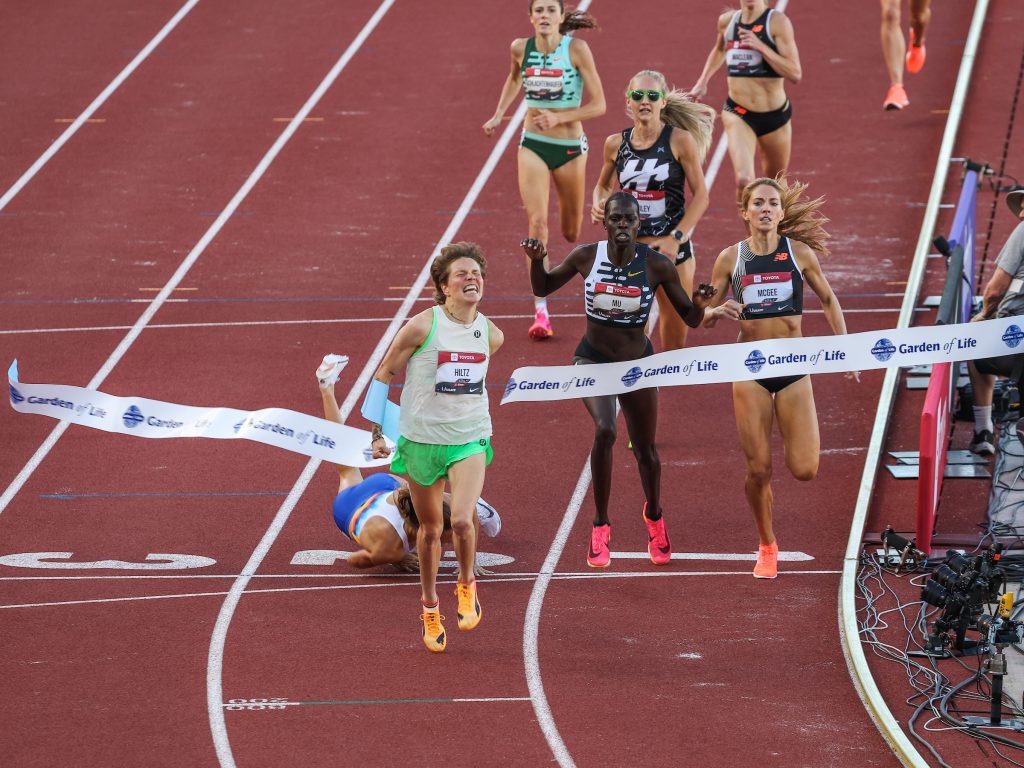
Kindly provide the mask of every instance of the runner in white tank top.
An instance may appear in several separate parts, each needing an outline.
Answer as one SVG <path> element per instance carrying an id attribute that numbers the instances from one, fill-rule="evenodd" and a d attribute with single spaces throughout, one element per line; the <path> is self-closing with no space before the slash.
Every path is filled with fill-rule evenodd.
<path id="1" fill-rule="evenodd" d="M 459 628 L 467 631 L 476 627 L 482 614 L 476 591 L 475 571 L 476 535 L 473 523 L 476 505 L 483 487 L 486 467 L 493 455 L 490 445 L 491 426 L 485 377 L 490 359 L 503 342 L 503 333 L 477 310 L 483 296 L 486 262 L 478 245 L 465 242 L 445 246 L 430 267 L 438 306 L 419 312 L 398 332 L 375 375 L 372 387 L 387 386 L 398 372 L 406 370 L 406 380 L 401 399 L 400 435 L 391 470 L 407 475 L 412 499 L 420 521 L 416 544 L 420 559 L 421 595 L 424 645 L 433 652 L 444 651 L 447 639 L 439 612 L 436 579 L 441 552 L 442 510 L 446 479 L 450 485 L 453 540 L 459 567 L 457 586 Z M 378 424 L 374 424 L 373 456 L 378 458 L 390 455 Z"/>

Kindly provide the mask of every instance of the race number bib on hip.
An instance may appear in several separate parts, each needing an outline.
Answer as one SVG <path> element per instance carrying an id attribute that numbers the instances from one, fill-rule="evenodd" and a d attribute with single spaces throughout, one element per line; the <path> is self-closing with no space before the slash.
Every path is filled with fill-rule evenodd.
<path id="1" fill-rule="evenodd" d="M 595 286 L 593 305 L 594 309 L 610 315 L 631 314 L 639 312 L 641 307 L 641 288 L 634 286 L 622 286 L 598 282 Z"/>
<path id="2" fill-rule="evenodd" d="M 563 70 L 559 69 L 535 68 L 527 68 L 523 78 L 524 88 L 528 99 L 535 100 L 556 100 L 562 96 L 563 90 Z"/>
<path id="3" fill-rule="evenodd" d="M 745 314 L 752 315 L 769 312 L 775 313 L 793 309 L 793 281 L 791 272 L 768 272 L 758 274 L 744 275 L 741 279 L 741 291 L 740 302 L 746 305 Z"/>
<path id="4" fill-rule="evenodd" d="M 487 357 L 485 353 L 439 351 L 435 383 L 435 392 L 440 393 L 461 395 L 468 394 L 481 394 L 484 390 L 484 379 Z"/>
<path id="5" fill-rule="evenodd" d="M 629 190 L 629 193 L 634 196 L 638 203 L 640 211 L 641 221 L 664 216 L 666 209 L 665 191 L 651 191 Z"/>

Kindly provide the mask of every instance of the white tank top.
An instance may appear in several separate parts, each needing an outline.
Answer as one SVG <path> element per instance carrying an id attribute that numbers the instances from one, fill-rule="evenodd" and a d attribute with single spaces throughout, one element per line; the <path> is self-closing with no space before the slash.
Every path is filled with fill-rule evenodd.
<path id="1" fill-rule="evenodd" d="M 390 524 L 399 536 L 402 542 L 403 548 L 406 553 L 415 551 L 415 542 L 411 546 L 404 527 L 404 521 L 399 510 L 391 501 L 393 490 L 382 493 L 370 504 L 362 518 L 359 528 L 360 533 L 364 524 L 372 517 L 381 517 Z"/>
<path id="2" fill-rule="evenodd" d="M 407 364 L 405 384 L 400 399 L 400 432 L 403 437 L 414 442 L 442 445 L 460 445 L 490 437 L 492 428 L 485 382 L 489 358 L 489 333 L 487 317 L 480 313 L 468 328 L 449 319 L 438 305 L 433 310 L 432 327 L 425 342 L 412 356 Z"/>

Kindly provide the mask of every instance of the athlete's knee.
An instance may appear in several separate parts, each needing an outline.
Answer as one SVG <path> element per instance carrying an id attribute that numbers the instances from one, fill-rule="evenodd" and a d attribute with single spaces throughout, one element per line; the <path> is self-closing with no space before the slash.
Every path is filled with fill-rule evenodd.
<path id="1" fill-rule="evenodd" d="M 452 518 L 452 530 L 455 537 L 462 538 L 466 538 L 473 532 L 474 528 L 472 519 L 468 519 L 460 518 L 458 519 Z"/>
<path id="2" fill-rule="evenodd" d="M 814 480 L 818 472 L 818 461 L 813 462 L 794 467 L 790 467 L 791 474 L 796 480 L 804 482 Z"/>
<path id="3" fill-rule="evenodd" d="M 633 452 L 637 462 L 638 468 L 642 471 L 648 472 L 660 469 L 660 457 L 654 445 L 652 444 L 639 446 L 634 443 Z"/>
<path id="4" fill-rule="evenodd" d="M 595 424 L 594 443 L 595 447 L 610 447 L 615 443 L 616 437 L 616 428 L 615 423 L 601 420 Z"/>
<path id="5" fill-rule="evenodd" d="M 735 177 L 736 179 L 736 184 L 738 192 L 742 192 L 743 189 L 754 180 L 751 174 L 749 174 L 742 172 L 737 172 Z"/>
<path id="6" fill-rule="evenodd" d="M 883 25 L 898 25 L 900 21 L 900 4 L 898 0 L 889 0 L 883 3 L 882 7 L 881 16 Z"/>
<path id="7" fill-rule="evenodd" d="M 773 473 L 771 462 L 749 462 L 747 468 L 747 481 L 758 486 L 766 486 L 770 484 Z"/>
<path id="8" fill-rule="evenodd" d="M 530 212 L 528 215 L 528 222 L 529 232 L 532 237 L 540 240 L 546 243 L 548 238 L 547 215 L 547 211 L 541 212 Z"/>
<path id="9" fill-rule="evenodd" d="M 439 522 L 431 522 L 421 521 L 418 534 L 418 538 L 423 544 L 430 545 L 435 544 L 439 542 L 443 531 L 443 523 Z"/>
<path id="10" fill-rule="evenodd" d="M 581 222 L 561 222 L 561 233 L 563 237 L 567 242 L 572 243 L 576 242 L 579 238 L 581 231 Z"/>

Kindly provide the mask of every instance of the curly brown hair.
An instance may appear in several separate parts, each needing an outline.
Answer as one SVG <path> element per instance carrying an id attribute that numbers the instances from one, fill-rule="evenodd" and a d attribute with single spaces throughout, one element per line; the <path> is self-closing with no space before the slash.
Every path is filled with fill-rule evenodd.
<path id="1" fill-rule="evenodd" d="M 455 261 L 462 258 L 471 258 L 479 264 L 482 278 L 486 278 L 487 262 L 479 245 L 466 241 L 461 241 L 443 247 L 439 256 L 435 258 L 430 267 L 430 274 L 435 286 L 434 299 L 438 305 L 444 305 L 446 300 L 441 286 L 447 282 L 451 265 Z"/>

